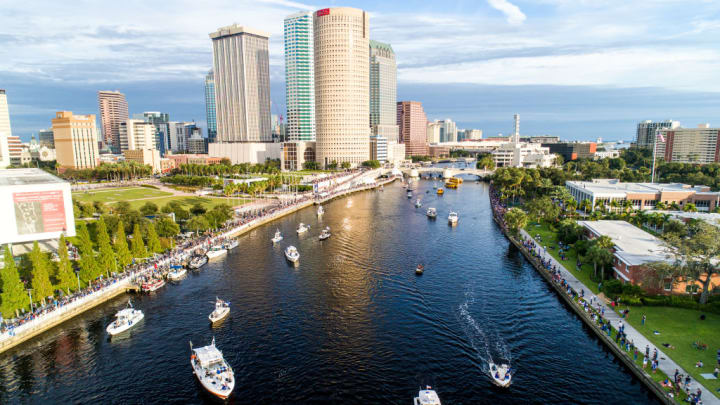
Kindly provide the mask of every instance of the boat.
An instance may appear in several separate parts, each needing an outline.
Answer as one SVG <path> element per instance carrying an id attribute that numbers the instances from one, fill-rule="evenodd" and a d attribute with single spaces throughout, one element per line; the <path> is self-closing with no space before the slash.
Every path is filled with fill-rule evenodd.
<path id="1" fill-rule="evenodd" d="M 419 264 L 416 268 L 415 273 L 418 275 L 422 275 L 424 272 L 424 266 L 421 264 Z"/>
<path id="2" fill-rule="evenodd" d="M 235 248 L 239 246 L 239 241 L 236 239 L 230 239 L 232 240 L 228 241 L 224 244 L 224 248 L 227 250 L 230 250 Z"/>
<path id="3" fill-rule="evenodd" d="M 437 217 L 437 210 L 433 207 L 429 207 L 426 213 L 426 214 L 429 218 L 434 219 Z"/>
<path id="4" fill-rule="evenodd" d="M 319 240 L 325 240 L 329 238 L 331 236 L 330 229 L 329 227 L 324 228 L 319 236 Z"/>
<path id="5" fill-rule="evenodd" d="M 192 353 L 190 359 L 192 368 L 195 375 L 202 386 L 210 393 L 223 400 L 228 398 L 234 389 L 235 382 L 233 370 L 224 359 L 223 354 L 215 347 L 215 340 L 214 337 L 210 345 L 193 349 L 190 341 L 190 345 Z"/>
<path id="6" fill-rule="evenodd" d="M 414 398 L 414 405 L 441 405 L 439 397 L 435 391 L 433 390 L 431 386 L 426 386 L 426 390 L 420 390 L 417 397 Z"/>
<path id="7" fill-rule="evenodd" d="M 438 183 L 434 182 L 433 187 L 433 189 L 437 189 L 437 184 Z"/>
<path id="8" fill-rule="evenodd" d="M 189 269 L 198 269 L 204 265 L 208 262 L 208 260 L 207 256 L 203 255 L 201 256 L 194 256 L 190 261 L 188 265 Z"/>
<path id="9" fill-rule="evenodd" d="M 407 196 L 408 199 L 411 199 L 413 195 L 412 192 L 413 191 L 408 191 Z"/>
<path id="10" fill-rule="evenodd" d="M 444 189 L 442 188 L 438 188 L 437 190 L 437 194 L 439 195 L 443 195 L 444 193 Z"/>
<path id="11" fill-rule="evenodd" d="M 173 267 L 167 274 L 167 276 L 168 280 L 173 281 L 178 281 L 182 279 L 186 274 L 187 272 L 188 271 L 180 266 L 173 266 Z"/>
<path id="12" fill-rule="evenodd" d="M 128 307 L 117 312 L 115 316 L 116 318 L 106 329 L 107 333 L 112 336 L 113 336 L 126 331 L 140 322 L 145 317 L 142 311 L 133 308 L 131 301 L 128 301 Z"/>
<path id="13" fill-rule="evenodd" d="M 213 311 L 209 316 L 209 319 L 212 324 L 219 322 L 225 318 L 226 318 L 230 311 L 230 306 L 229 302 L 227 302 L 216 297 L 215 309 Z"/>
<path id="14" fill-rule="evenodd" d="M 418 208 L 419 208 L 423 205 L 422 204 L 420 199 L 417 199 L 415 203 L 415 207 Z"/>
<path id="15" fill-rule="evenodd" d="M 455 212 L 453 212 L 451 211 L 448 216 L 448 220 L 451 225 L 453 225 L 457 224 L 458 220 L 458 214 Z"/>
<path id="16" fill-rule="evenodd" d="M 165 285 L 165 281 L 160 278 L 156 278 L 158 279 L 151 279 L 145 282 L 141 285 L 141 290 L 144 292 L 153 292 L 157 290 Z"/>
<path id="17" fill-rule="evenodd" d="M 283 238 L 282 234 L 279 230 L 276 230 L 274 237 L 271 239 L 273 243 L 277 243 L 283 240 Z"/>
<path id="18" fill-rule="evenodd" d="M 490 361 L 489 364 L 489 373 L 492 379 L 495 384 L 501 387 L 508 387 L 511 383 L 512 379 L 510 366 L 506 364 L 497 365 Z"/>
<path id="19" fill-rule="evenodd" d="M 215 245 L 210 248 L 210 249 L 206 254 L 207 258 L 212 260 L 213 259 L 224 255 L 227 254 L 227 250 L 225 248 L 220 245 Z"/>
<path id="20" fill-rule="evenodd" d="M 445 187 L 447 188 L 454 189 L 458 188 L 458 184 L 449 181 L 445 183 Z"/>
<path id="21" fill-rule="evenodd" d="M 317 210 L 317 214 L 318 216 L 322 216 L 324 213 L 324 208 L 321 206 L 319 206 Z"/>
<path id="22" fill-rule="evenodd" d="M 295 247 L 291 245 L 285 249 L 285 255 L 287 259 L 288 260 L 294 263 L 298 262 L 300 257 L 299 253 Z"/>
<path id="23" fill-rule="evenodd" d="M 301 234 L 306 232 L 310 229 L 310 225 L 306 225 L 301 222 L 298 226 L 297 231 L 298 234 Z"/>

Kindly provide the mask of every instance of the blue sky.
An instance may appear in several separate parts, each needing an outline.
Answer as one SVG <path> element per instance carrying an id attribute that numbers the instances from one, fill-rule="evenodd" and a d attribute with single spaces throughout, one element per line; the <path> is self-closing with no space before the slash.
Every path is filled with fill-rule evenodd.
<path id="1" fill-rule="evenodd" d="M 203 77 L 211 64 L 211 45 L 207 34 L 221 26 L 238 23 L 270 32 L 272 112 L 284 112 L 282 17 L 298 10 L 351 5 L 371 12 L 371 38 L 392 44 L 398 59 L 398 98 L 422 101 L 429 119 L 453 118 L 461 128 L 482 128 L 487 136 L 511 131 L 513 113 L 520 113 L 522 134 L 555 134 L 567 139 L 632 139 L 636 121 L 674 119 L 689 127 L 705 121 L 720 126 L 720 2 L 707 0 L 593 0 L 359 1 L 308 3 L 280 0 L 214 0 L 211 8 L 196 0 L 152 1 L 126 0 L 122 2 L 33 0 L 32 7 L 18 0 L 0 1 L 0 88 L 7 89 L 13 132 L 24 139 L 49 125 L 54 112 L 62 109 L 97 114 L 97 90 L 120 90 L 127 95 L 131 114 L 149 110 L 168 112 L 173 120 L 195 120 L 205 125 Z"/>

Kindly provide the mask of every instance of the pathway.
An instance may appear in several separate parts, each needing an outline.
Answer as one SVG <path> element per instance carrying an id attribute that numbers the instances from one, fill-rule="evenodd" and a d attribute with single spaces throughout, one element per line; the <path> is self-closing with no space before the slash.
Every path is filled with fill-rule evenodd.
<path id="1" fill-rule="evenodd" d="M 665 354 L 658 348 L 653 345 L 650 341 L 627 322 L 623 321 L 625 326 L 624 330 L 627 335 L 633 342 L 639 351 L 643 352 L 646 346 L 651 347 L 651 353 L 653 348 L 658 349 L 659 369 L 672 378 L 677 368 L 682 375 L 689 375 L 686 371 Z M 559 262 L 543 248 L 543 244 L 535 241 L 537 246 L 536 251 L 543 259 L 548 260 L 560 270 L 562 276 L 571 287 L 577 292 L 584 289 L 584 298 L 589 301 L 593 298 L 593 302 L 603 303 L 603 301 L 581 282 Z M 720 405 L 720 399 L 711 391 L 700 384 L 693 380 L 691 386 L 691 391 L 696 391 L 699 387 L 702 391 L 702 400 L 704 404 Z M 611 322 L 613 327 L 617 329 L 619 323 L 622 319 L 620 315 L 611 309 L 606 307 L 605 318 Z M 534 240 L 525 230 L 521 230 L 522 238 Z"/>

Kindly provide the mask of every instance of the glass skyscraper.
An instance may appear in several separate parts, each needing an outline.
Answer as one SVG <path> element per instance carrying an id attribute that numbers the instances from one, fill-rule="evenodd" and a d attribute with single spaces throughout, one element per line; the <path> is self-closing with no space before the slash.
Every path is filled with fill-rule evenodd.
<path id="1" fill-rule="evenodd" d="M 209 143 L 214 143 L 216 140 L 217 130 L 216 111 L 215 88 L 215 82 L 212 68 L 205 77 L 205 90 L 206 112 L 207 130 Z"/>
<path id="2" fill-rule="evenodd" d="M 287 138 L 291 141 L 315 141 L 316 137 L 315 116 L 314 48 L 313 12 L 299 12 L 286 17 L 284 21 L 284 35 L 286 78 Z"/>

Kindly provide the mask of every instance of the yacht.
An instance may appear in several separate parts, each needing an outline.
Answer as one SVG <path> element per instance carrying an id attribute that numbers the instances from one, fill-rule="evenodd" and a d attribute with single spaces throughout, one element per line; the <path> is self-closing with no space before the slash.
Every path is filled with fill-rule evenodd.
<path id="1" fill-rule="evenodd" d="M 455 212 L 453 212 L 451 211 L 448 216 L 448 220 L 451 225 L 453 225 L 457 224 L 458 220 L 458 214 Z"/>
<path id="2" fill-rule="evenodd" d="M 310 226 L 305 224 L 301 222 L 298 226 L 297 231 L 298 234 L 301 234 L 307 232 L 310 228 Z"/>
<path id="3" fill-rule="evenodd" d="M 133 308 L 131 302 L 128 300 L 128 307 L 117 312 L 115 316 L 116 318 L 106 329 L 107 333 L 112 336 L 113 336 L 126 331 L 144 319 L 144 315 L 142 311 Z"/>
<path id="4" fill-rule="evenodd" d="M 182 279 L 186 274 L 187 272 L 188 271 L 180 266 L 173 266 L 173 268 L 168 272 L 167 276 L 168 280 L 173 281 L 178 281 Z"/>
<path id="5" fill-rule="evenodd" d="M 204 256 L 196 256 L 191 259 L 188 265 L 189 269 L 198 269 L 204 265 L 208 262 L 208 260 L 207 256 L 202 255 Z"/>
<path id="6" fill-rule="evenodd" d="M 165 285 L 165 281 L 160 278 L 156 278 L 158 279 L 151 279 L 145 282 L 141 285 L 141 290 L 144 292 L 153 292 L 157 290 Z"/>
<path id="7" fill-rule="evenodd" d="M 512 378 L 511 373 L 511 369 L 509 365 L 505 364 L 497 365 L 490 361 L 489 364 L 489 372 L 492 379 L 495 384 L 501 387 L 508 387 L 511 383 Z"/>
<path id="8" fill-rule="evenodd" d="M 224 359 L 222 353 L 215 347 L 215 340 L 214 337 L 210 345 L 193 349 L 190 341 L 190 345 L 192 353 L 190 360 L 193 371 L 200 383 L 207 391 L 223 400 L 227 399 L 230 395 L 234 388 L 235 383 L 233 370 Z"/>
<path id="9" fill-rule="evenodd" d="M 279 230 L 276 230 L 274 237 L 271 239 L 273 243 L 277 243 L 283 240 L 283 238 L 282 234 Z"/>
<path id="10" fill-rule="evenodd" d="M 239 246 L 239 241 L 236 239 L 231 239 L 224 244 L 224 248 L 227 250 L 230 250 L 235 248 Z"/>
<path id="11" fill-rule="evenodd" d="M 329 227 L 324 228 L 319 236 L 320 241 L 321 240 L 325 240 L 329 238 L 331 236 L 330 229 Z"/>
<path id="12" fill-rule="evenodd" d="M 210 249 L 206 254 L 206 255 L 209 259 L 213 259 L 224 255 L 227 254 L 227 249 L 226 249 L 220 245 L 215 245 L 210 248 Z"/>
<path id="13" fill-rule="evenodd" d="M 426 214 L 429 218 L 434 219 L 437 217 L 437 210 L 433 207 L 429 207 L 426 213 Z"/>
<path id="14" fill-rule="evenodd" d="M 418 208 L 419 208 L 423 205 L 422 204 L 420 199 L 417 199 L 415 203 L 415 207 Z"/>
<path id="15" fill-rule="evenodd" d="M 414 405 L 441 405 L 440 399 L 435 391 L 428 385 L 425 390 L 420 390 L 418 396 L 414 398 Z"/>
<path id="16" fill-rule="evenodd" d="M 300 257 L 299 253 L 295 247 L 291 245 L 292 246 L 288 246 L 285 250 L 285 255 L 287 259 L 288 260 L 294 263 L 298 262 Z"/>
<path id="17" fill-rule="evenodd" d="M 229 302 L 227 302 L 216 297 L 215 310 L 209 315 L 209 319 L 212 324 L 219 322 L 225 318 L 226 318 L 230 311 L 230 306 Z"/>
<path id="18" fill-rule="evenodd" d="M 321 206 L 319 206 L 317 210 L 317 214 L 318 216 L 322 216 L 324 213 L 325 212 L 323 207 Z"/>

